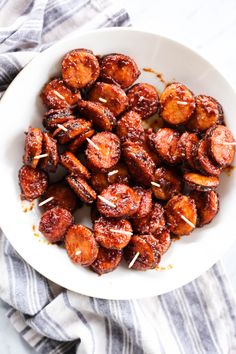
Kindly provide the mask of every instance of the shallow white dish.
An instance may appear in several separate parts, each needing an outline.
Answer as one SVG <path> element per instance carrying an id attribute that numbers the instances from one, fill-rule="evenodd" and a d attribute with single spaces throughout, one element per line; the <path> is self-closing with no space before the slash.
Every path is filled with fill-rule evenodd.
<path id="1" fill-rule="evenodd" d="M 137 63 L 140 69 L 149 67 L 163 74 L 166 81 L 179 81 L 187 85 L 196 94 L 204 93 L 213 96 L 223 105 L 227 125 L 236 133 L 236 95 L 228 83 L 214 67 L 196 53 L 180 44 L 164 37 L 127 28 L 108 28 L 78 35 L 62 41 L 40 54 L 27 65 L 11 84 L 0 103 L 1 128 L 2 132 L 0 143 L 0 159 L 1 181 L 0 188 L 1 202 L 0 225 L 11 243 L 22 257 L 39 272 L 51 280 L 66 288 L 90 296 L 111 299 L 124 299 L 158 295 L 169 291 L 181 286 L 194 279 L 214 264 L 230 246 L 235 238 L 235 211 L 236 199 L 235 195 L 236 181 L 235 170 L 228 177 L 225 173 L 221 177 L 221 184 L 219 189 L 220 199 L 220 211 L 212 223 L 204 228 L 195 230 L 190 236 L 173 243 L 170 249 L 164 257 L 160 265 L 164 267 L 171 265 L 173 269 L 165 270 L 141 272 L 127 270 L 127 265 L 123 265 L 113 272 L 100 277 L 88 269 L 72 264 L 67 255 L 65 250 L 55 245 L 49 245 L 39 237 L 34 237 L 33 225 L 38 225 L 39 215 L 37 208 L 24 214 L 19 196 L 20 192 L 18 185 L 18 170 L 22 164 L 22 157 L 24 145 L 24 132 L 30 126 L 41 126 L 42 115 L 44 110 L 39 99 L 39 93 L 45 82 L 59 72 L 61 58 L 68 51 L 75 48 L 88 48 L 101 55 L 114 52 L 130 55 Z M 142 75 L 137 80 L 152 83 L 161 91 L 164 86 L 155 75 L 142 71 Z M 80 211 L 79 221 L 90 226 L 89 216 Z"/>

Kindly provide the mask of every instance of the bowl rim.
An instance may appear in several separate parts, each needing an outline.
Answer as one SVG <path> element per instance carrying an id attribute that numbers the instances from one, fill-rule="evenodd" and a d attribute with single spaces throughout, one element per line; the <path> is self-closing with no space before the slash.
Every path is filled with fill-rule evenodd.
<path id="1" fill-rule="evenodd" d="M 95 34 L 99 32 L 104 33 L 111 32 L 115 33 L 116 32 L 131 32 L 138 33 L 146 35 L 150 35 L 159 37 L 161 39 L 166 40 L 174 44 L 178 44 L 181 47 L 188 50 L 194 54 L 202 59 L 205 63 L 210 64 L 215 71 L 223 78 L 234 92 L 236 95 L 236 88 L 223 73 L 222 75 L 221 71 L 214 62 L 214 65 L 211 60 L 207 59 L 195 49 L 192 48 L 178 40 L 176 40 L 168 36 L 154 32 L 150 30 L 143 30 L 135 26 L 131 27 L 112 27 L 108 27 L 95 29 L 91 29 L 87 30 L 82 28 L 74 31 L 68 34 L 64 37 L 54 43 L 43 51 L 39 52 L 31 59 L 29 61 L 19 72 L 11 82 L 5 91 L 0 99 L 0 107 L 4 101 L 4 97 L 5 95 L 11 87 L 11 86 L 18 77 L 22 75 L 25 70 L 31 63 L 33 61 L 37 60 L 39 56 L 40 56 L 46 52 L 50 52 L 53 48 L 60 47 L 63 43 L 73 39 L 77 37 L 77 36 L 81 36 L 89 34 Z M 29 55 L 30 51 L 24 53 L 25 57 Z"/>
<path id="2" fill-rule="evenodd" d="M 200 58 L 205 64 L 209 65 L 216 71 L 220 78 L 226 82 L 236 96 L 235 89 L 225 76 L 217 69 L 215 65 L 205 58 L 195 50 L 182 43 L 178 41 L 151 31 L 146 31 L 139 29 L 127 27 L 109 27 L 107 28 L 103 28 L 92 30 L 87 30 L 83 29 L 74 31 L 48 48 L 38 54 L 28 63 L 24 67 L 13 80 L 3 95 L 0 101 L 0 109 L 4 104 L 11 92 L 14 87 L 14 82 L 20 78 L 32 63 L 34 63 L 40 60 L 41 55 L 45 55 L 51 51 L 55 48 L 63 46 L 63 44 L 76 38 L 89 34 L 106 33 L 125 32 L 138 33 L 146 35 L 150 35 L 166 41 L 166 40 L 173 44 L 176 44 L 184 49 L 189 51 L 196 56 Z M 34 269 L 47 278 L 54 282 L 56 281 L 43 273 L 40 269 L 40 267 L 32 266 L 32 262 L 26 257 L 22 255 L 25 261 L 31 265 Z M 186 284 L 200 276 L 203 272 L 201 271 L 197 275 L 193 277 L 189 280 L 180 282 L 178 288 Z M 7 238 L 7 233 L 5 233 L 5 223 L 3 219 L 3 213 L 0 213 L 0 223 L 3 231 Z M 150 293 L 150 295 L 144 295 L 140 296 L 138 293 L 136 297 L 132 297 L 132 299 L 146 297 L 155 295 L 155 293 Z M 224 249 L 221 255 L 226 251 L 234 241 L 233 238 L 227 245 L 227 249 Z M 217 260 L 211 263 L 204 272 L 211 268 L 219 259 L 217 256 Z M 175 289 L 173 287 L 169 286 L 166 291 L 161 293 L 162 294 L 166 293 Z M 96 295 L 96 297 L 106 299 L 112 299 L 108 295 L 108 297 Z M 130 297 L 118 297 L 115 299 L 130 299 Z M 83 292 L 84 295 L 91 296 L 89 293 Z M 67 286 L 67 289 L 74 291 L 74 290 Z M 58 282 L 59 286 L 64 286 L 63 285 Z M 12 242 L 8 239 L 10 243 Z"/>

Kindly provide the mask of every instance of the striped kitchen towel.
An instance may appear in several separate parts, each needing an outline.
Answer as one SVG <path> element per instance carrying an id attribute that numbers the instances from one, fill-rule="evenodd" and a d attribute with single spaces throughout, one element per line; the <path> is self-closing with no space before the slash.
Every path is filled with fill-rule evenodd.
<path id="1" fill-rule="evenodd" d="M 12 324 L 21 335 L 38 353 L 49 354 L 79 353 L 84 354 L 157 354 L 161 353 L 174 354 L 199 354 L 204 353 L 217 354 L 236 353 L 236 305 L 233 293 L 221 265 L 217 264 L 210 270 L 196 280 L 181 288 L 161 296 L 138 300 L 120 301 L 111 301 L 93 298 L 74 293 L 60 287 L 43 277 L 28 265 L 16 252 L 0 231 L 0 296 L 9 306 L 8 316 Z M 122 26 L 130 24 L 128 14 L 120 7 L 118 2 L 112 3 L 108 0 L 20 0 L 14 1 L 0 0 L 0 89 L 2 93 L 24 65 L 38 52 L 44 49 L 58 39 L 79 27 L 91 29 L 106 26 Z"/>

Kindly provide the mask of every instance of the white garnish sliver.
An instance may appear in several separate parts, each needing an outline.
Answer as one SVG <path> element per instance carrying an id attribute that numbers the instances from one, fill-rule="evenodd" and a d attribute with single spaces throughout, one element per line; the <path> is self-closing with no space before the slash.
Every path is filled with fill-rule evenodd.
<path id="1" fill-rule="evenodd" d="M 103 197 L 99 195 L 98 198 L 106 204 L 110 206 L 111 207 L 115 208 L 117 206 L 115 204 Z"/>
<path id="2" fill-rule="evenodd" d="M 141 253 L 137 252 L 134 257 L 131 261 L 128 266 L 128 268 L 131 268 L 132 267 L 139 256 L 140 254 Z"/>
<path id="3" fill-rule="evenodd" d="M 40 203 L 39 202 L 39 206 L 42 206 L 47 203 L 54 199 L 54 197 L 50 197 L 48 198 Z"/>

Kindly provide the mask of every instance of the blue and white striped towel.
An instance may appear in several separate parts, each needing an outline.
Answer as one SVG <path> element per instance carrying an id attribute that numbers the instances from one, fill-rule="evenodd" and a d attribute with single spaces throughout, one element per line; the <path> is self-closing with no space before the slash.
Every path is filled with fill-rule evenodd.
<path id="1" fill-rule="evenodd" d="M 170 354 L 199 354 L 203 353 L 218 354 L 231 354 L 236 353 L 236 305 L 232 291 L 221 266 L 217 265 L 196 280 L 181 288 L 165 295 L 140 300 L 120 301 L 111 301 L 92 298 L 77 294 L 62 288 L 44 278 L 23 261 L 0 231 L 0 296 L 10 307 L 8 317 L 21 336 L 39 353 L 48 354 L 80 353 L 85 354 L 153 354 L 165 353 Z M 121 26 L 129 24 L 129 16 L 117 3 L 115 8 L 109 0 L 20 0 L 14 1 L 0 0 L 0 74 L 0 91 L 3 92 L 20 69 L 26 64 L 24 52 L 28 53 L 28 60 L 58 39 L 79 27 L 94 28 L 105 26 Z"/>

